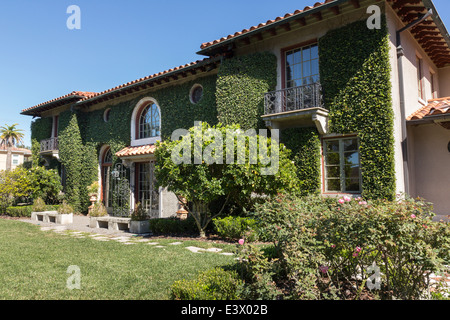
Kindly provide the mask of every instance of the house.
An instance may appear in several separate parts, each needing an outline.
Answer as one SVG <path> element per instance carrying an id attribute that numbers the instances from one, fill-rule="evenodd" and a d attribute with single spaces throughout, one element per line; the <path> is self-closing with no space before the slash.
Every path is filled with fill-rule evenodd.
<path id="1" fill-rule="evenodd" d="M 192 127 L 195 121 L 237 123 L 244 128 L 268 128 L 280 130 L 282 140 L 293 152 L 303 186 L 307 192 L 319 192 L 326 196 L 346 195 L 392 199 L 401 194 L 423 197 L 433 203 L 439 218 L 450 214 L 450 170 L 444 170 L 450 159 L 450 37 L 431 0 L 326 0 L 213 41 L 202 44 L 199 53 L 203 59 L 121 85 L 103 92 L 74 92 L 24 110 L 22 114 L 38 118 L 32 124 L 33 149 L 49 167 L 59 168 L 68 195 L 83 195 L 85 186 L 98 179 L 102 184 L 101 198 L 111 210 L 118 206 L 133 208 L 136 202 L 143 202 L 153 217 L 167 217 L 176 214 L 178 205 L 174 195 L 155 187 L 153 178 L 155 142 L 169 137 L 175 129 Z"/>
<path id="2" fill-rule="evenodd" d="M 12 170 L 23 163 L 31 161 L 31 154 L 32 156 L 31 150 L 23 148 L 13 147 L 11 150 L 11 168 Z M 7 164 L 6 166 L 7 156 L 7 150 L 6 146 L 0 146 L 0 171 L 2 170 L 6 170 Z"/>

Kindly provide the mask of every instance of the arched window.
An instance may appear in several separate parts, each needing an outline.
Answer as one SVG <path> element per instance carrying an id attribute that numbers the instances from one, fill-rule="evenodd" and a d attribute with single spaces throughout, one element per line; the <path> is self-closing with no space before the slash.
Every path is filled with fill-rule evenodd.
<path id="1" fill-rule="evenodd" d="M 160 115 L 158 106 L 154 103 L 151 103 L 145 107 L 142 112 L 139 118 L 139 136 L 138 134 L 139 139 L 142 139 L 158 137 L 161 135 L 161 126 Z"/>

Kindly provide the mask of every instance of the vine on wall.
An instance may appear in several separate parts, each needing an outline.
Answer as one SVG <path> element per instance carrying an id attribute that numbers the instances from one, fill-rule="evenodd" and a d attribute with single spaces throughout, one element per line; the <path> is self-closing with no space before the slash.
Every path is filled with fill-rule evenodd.
<path id="1" fill-rule="evenodd" d="M 393 123 L 393 112 L 391 96 L 391 91 L 389 49 L 389 36 L 384 15 L 382 28 L 371 30 L 367 28 L 366 21 L 359 21 L 329 32 L 319 41 L 320 68 L 320 74 L 323 90 L 325 105 L 330 111 L 330 132 L 344 134 L 357 133 L 360 140 L 360 156 L 363 190 L 363 196 L 370 198 L 394 199 L 395 195 L 395 177 Z"/>
<path id="2" fill-rule="evenodd" d="M 264 113 L 264 94 L 275 89 L 276 85 L 277 63 L 276 56 L 268 52 L 264 52 L 226 59 L 224 60 L 220 68 L 217 81 L 217 89 L 216 94 L 218 117 L 219 122 L 226 124 L 239 124 L 243 130 L 251 129 L 266 128 L 261 117 Z"/>

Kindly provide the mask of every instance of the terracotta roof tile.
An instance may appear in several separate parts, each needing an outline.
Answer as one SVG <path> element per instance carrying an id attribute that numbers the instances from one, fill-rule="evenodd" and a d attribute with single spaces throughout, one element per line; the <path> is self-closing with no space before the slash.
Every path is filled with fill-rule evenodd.
<path id="1" fill-rule="evenodd" d="M 430 116 L 434 116 L 439 115 L 446 114 L 450 115 L 450 97 L 444 97 L 446 98 L 435 99 L 429 100 L 427 105 L 414 112 L 411 116 L 407 118 L 408 121 L 415 120 L 420 120 Z"/>
<path id="2" fill-rule="evenodd" d="M 132 85 L 135 85 L 142 82 L 153 79 L 157 77 L 161 76 L 177 71 L 181 71 L 186 68 L 197 65 L 204 62 L 208 62 L 210 59 L 211 61 L 214 59 L 209 57 L 204 59 L 193 62 L 173 68 L 142 78 L 126 83 L 104 91 L 102 92 L 93 94 L 82 99 L 83 102 L 92 98 L 98 97 L 117 90 L 125 88 Z"/>
<path id="3" fill-rule="evenodd" d="M 22 110 L 22 112 L 26 112 L 31 110 L 36 109 L 45 105 L 52 103 L 68 98 L 72 97 L 76 98 L 77 97 L 81 99 L 95 95 L 97 93 L 92 92 L 74 91 L 66 95 L 50 100 L 34 106 L 26 109 Z"/>
<path id="4" fill-rule="evenodd" d="M 13 147 L 12 150 L 13 154 L 14 152 L 18 152 L 26 154 L 31 154 L 31 150 L 23 148 Z M 0 152 L 6 152 L 7 150 L 6 146 L 4 145 L 0 145 Z"/>
<path id="5" fill-rule="evenodd" d="M 116 153 L 116 156 L 120 158 L 125 157 L 137 156 L 146 155 L 153 155 L 156 149 L 156 145 L 152 144 L 149 145 L 140 146 L 134 147 L 127 147 Z"/>
<path id="6" fill-rule="evenodd" d="M 200 48 L 205 49 L 211 46 L 219 43 L 233 38 L 249 32 L 266 26 L 285 19 L 305 12 L 314 8 L 316 8 L 334 1 L 336 0 L 327 0 L 323 2 L 317 2 L 312 6 L 307 6 L 302 10 L 297 10 L 293 13 L 288 13 L 281 17 L 281 16 L 271 20 L 269 20 L 256 26 L 253 26 L 247 29 L 243 29 L 242 31 L 234 33 L 220 39 L 208 42 L 203 43 Z"/>

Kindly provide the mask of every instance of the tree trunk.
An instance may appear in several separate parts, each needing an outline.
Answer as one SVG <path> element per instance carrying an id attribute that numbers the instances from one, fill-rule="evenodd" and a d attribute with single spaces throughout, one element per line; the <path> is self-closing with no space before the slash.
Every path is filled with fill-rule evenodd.
<path id="1" fill-rule="evenodd" d="M 12 148 L 11 146 L 7 146 L 7 150 L 6 165 L 6 170 L 9 171 L 11 170 L 12 166 Z"/>

